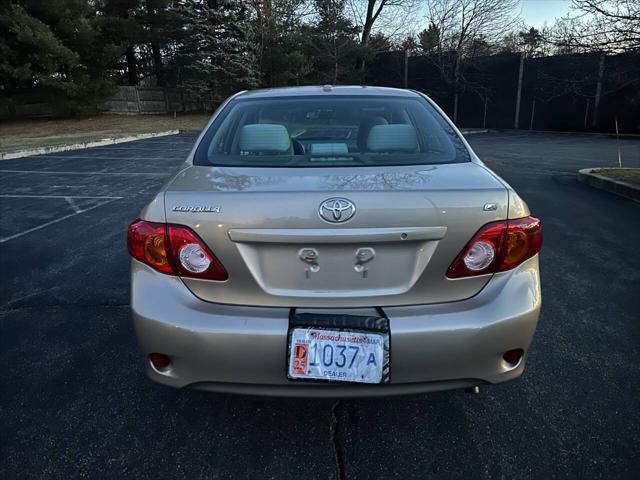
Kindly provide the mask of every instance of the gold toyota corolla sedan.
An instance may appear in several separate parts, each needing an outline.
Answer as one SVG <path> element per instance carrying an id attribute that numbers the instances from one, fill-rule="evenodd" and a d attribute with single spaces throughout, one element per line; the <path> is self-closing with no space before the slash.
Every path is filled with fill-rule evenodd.
<path id="1" fill-rule="evenodd" d="M 131 305 L 135 330 L 146 357 L 146 371 L 151 379 L 170 386 L 250 394 L 293 396 L 372 396 L 416 393 L 493 384 L 520 377 L 537 323 L 541 302 L 538 256 L 542 241 L 542 225 L 512 188 L 481 162 L 454 125 L 429 97 L 417 92 L 390 88 L 325 86 L 275 89 L 238 93 L 226 101 L 212 117 L 179 170 L 128 228 L 128 248 L 132 257 Z"/>

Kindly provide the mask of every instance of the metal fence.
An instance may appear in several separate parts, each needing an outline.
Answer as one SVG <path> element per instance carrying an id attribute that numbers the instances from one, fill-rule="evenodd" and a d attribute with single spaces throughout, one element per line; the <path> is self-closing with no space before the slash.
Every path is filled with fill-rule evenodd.
<path id="1" fill-rule="evenodd" d="M 461 75 L 465 81 L 464 88 L 459 89 L 457 124 L 463 127 L 510 128 L 567 131 L 603 131 L 614 132 L 617 124 L 622 132 L 640 134 L 640 52 L 605 56 L 598 53 L 586 53 L 535 58 L 525 58 L 519 54 L 506 54 L 481 57 L 463 64 Z M 426 56 L 405 56 L 404 51 L 379 54 L 367 67 L 367 84 L 410 88 L 426 92 L 453 118 L 455 99 L 453 86 L 446 81 L 433 58 Z"/>

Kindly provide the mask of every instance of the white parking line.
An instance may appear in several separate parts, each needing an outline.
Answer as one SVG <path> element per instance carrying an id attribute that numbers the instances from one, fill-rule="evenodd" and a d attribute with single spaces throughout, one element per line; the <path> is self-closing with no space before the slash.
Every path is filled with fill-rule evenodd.
<path id="1" fill-rule="evenodd" d="M 99 175 L 122 176 L 168 176 L 172 173 L 161 173 L 139 172 L 98 172 L 92 171 L 88 172 L 70 171 L 52 171 L 30 170 L 0 170 L 0 173 L 36 174 L 43 174 L 74 175 Z"/>
<path id="2" fill-rule="evenodd" d="M 137 156 L 133 158 L 129 156 L 118 156 L 86 155 L 76 155 L 72 156 L 68 155 L 60 155 L 50 154 L 45 157 L 39 156 L 41 157 L 33 158 L 32 160 L 84 160 L 106 160 L 110 161 L 119 160 L 133 161 L 148 160 L 176 160 L 174 161 L 184 160 L 185 156 L 178 156 L 174 157 L 164 156 Z M 21 160 L 22 163 L 27 160 Z"/>
<path id="3" fill-rule="evenodd" d="M 113 202 L 124 197 L 104 196 L 66 196 L 44 195 L 22 195 L 0 194 L 0 198 L 27 198 L 64 199 L 73 208 L 74 212 L 56 219 L 49 221 L 37 226 L 7 237 L 0 238 L 0 243 L 4 243 L 11 240 L 18 238 L 30 233 L 34 232 L 65 220 Z M 84 209 L 79 208 L 73 201 L 74 197 L 76 199 L 105 199 L 103 201 Z"/>
<path id="4" fill-rule="evenodd" d="M 491 143 L 497 141 L 509 141 L 520 140 L 527 138 L 528 137 L 522 136 L 517 137 L 513 136 L 504 136 L 500 137 L 496 136 L 488 137 L 482 137 L 482 138 L 474 136 L 471 140 L 471 141 L 476 142 L 482 142 Z"/>
<path id="5" fill-rule="evenodd" d="M 152 146 L 123 146 L 121 147 L 111 146 L 98 151 L 102 152 L 117 151 L 126 151 L 141 150 L 147 152 L 159 152 L 163 151 L 163 147 L 158 145 L 157 143 Z M 177 146 L 179 148 L 183 148 L 186 150 L 190 149 L 193 145 L 194 142 L 189 143 L 173 144 L 168 142 L 163 145 Z"/>
<path id="6" fill-rule="evenodd" d="M 43 198 L 52 199 L 54 198 L 65 199 L 69 198 L 74 199 L 101 199 L 118 200 L 124 198 L 120 196 L 99 196 L 67 195 L 42 195 L 20 194 L 0 194 L 0 198 Z"/>
<path id="7" fill-rule="evenodd" d="M 188 146 L 192 146 L 195 142 L 195 137 L 192 141 L 160 142 L 155 142 L 151 144 L 140 146 L 142 145 L 130 145 L 112 146 L 104 147 L 105 150 L 111 149 L 115 150 L 136 149 L 152 150 L 159 145 L 174 145 L 179 146 L 183 145 Z"/>

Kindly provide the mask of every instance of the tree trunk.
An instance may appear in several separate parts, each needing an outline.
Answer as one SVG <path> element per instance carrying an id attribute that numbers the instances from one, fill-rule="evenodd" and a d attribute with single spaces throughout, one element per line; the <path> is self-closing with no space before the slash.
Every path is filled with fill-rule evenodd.
<path id="1" fill-rule="evenodd" d="M 368 0 L 367 10 L 361 38 L 361 46 L 365 47 L 368 46 L 369 41 L 374 20 L 374 12 L 375 0 Z"/>
<path id="2" fill-rule="evenodd" d="M 366 47 L 368 46 L 371 34 L 371 32 L 373 24 L 369 18 L 365 22 L 363 29 L 361 42 L 361 46 Z"/>
<path id="3" fill-rule="evenodd" d="M 154 66 L 155 73 L 158 86 L 165 86 L 166 83 L 165 78 L 163 64 L 162 55 L 161 51 L 160 46 L 156 41 L 151 44 L 152 50 Z"/>
<path id="4" fill-rule="evenodd" d="M 367 47 L 369 43 L 372 24 L 365 23 L 365 26 L 363 30 L 362 37 L 361 45 L 363 49 Z M 358 60 L 357 68 L 361 70 L 365 70 L 365 58 L 361 56 Z"/>
<path id="5" fill-rule="evenodd" d="M 365 48 L 368 46 L 374 21 L 374 12 L 375 0 L 368 0 L 367 10 L 361 38 L 361 47 Z M 364 70 L 365 66 L 365 58 L 361 57 L 358 61 L 357 69 Z"/>
<path id="6" fill-rule="evenodd" d="M 129 46 L 126 51 L 126 60 L 127 68 L 128 84 L 131 86 L 136 86 L 138 81 L 137 76 L 137 68 L 136 63 L 135 52 L 133 46 Z"/>

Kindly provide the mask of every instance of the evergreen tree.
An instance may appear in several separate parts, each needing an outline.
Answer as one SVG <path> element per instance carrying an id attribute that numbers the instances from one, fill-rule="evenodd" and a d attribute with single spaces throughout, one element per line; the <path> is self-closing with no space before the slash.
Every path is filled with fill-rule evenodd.
<path id="1" fill-rule="evenodd" d="M 124 57 L 124 63 L 119 62 L 117 66 L 119 72 L 125 73 L 126 84 L 133 86 L 138 84 L 140 77 L 139 66 L 140 68 L 139 50 L 138 45 L 142 42 L 143 33 L 138 18 L 140 11 L 140 0 L 96 0 L 95 4 L 100 15 L 97 20 L 101 29 L 103 42 L 115 44 L 121 53 L 120 60 Z"/>
<path id="2" fill-rule="evenodd" d="M 360 47 L 357 40 L 358 28 L 345 16 L 346 0 L 314 0 L 318 17 L 317 23 L 311 27 L 308 43 L 314 63 L 314 73 L 319 82 L 335 84 L 342 83 L 359 83 L 359 76 L 355 68 L 360 51 Z"/>
<path id="3" fill-rule="evenodd" d="M 256 46 L 256 50 L 262 83 L 268 86 L 276 86 L 295 85 L 303 83 L 311 70 L 312 62 L 303 49 L 305 41 L 302 23 L 303 16 L 302 11 L 306 4 L 305 0 L 253 0 L 254 18 L 253 38 Z"/>
<path id="4" fill-rule="evenodd" d="M 250 39 L 249 12 L 245 3 L 240 0 L 183 0 L 178 2 L 177 11 L 182 17 L 185 39 L 178 47 L 170 68 L 179 71 L 178 81 L 203 100 L 210 99 L 216 102 L 226 97 L 230 92 L 256 85 L 258 76 L 256 59 Z"/>
<path id="5" fill-rule="evenodd" d="M 10 3 L 2 3 L 0 7 L 0 89 L 6 94 L 10 94 L 36 87 L 50 88 L 66 93 L 73 93 L 74 89 L 73 79 L 67 74 L 79 66 L 79 60 L 78 55 L 66 46 L 62 42 L 52 31 L 49 26 L 31 15 L 21 6 Z"/>
<path id="6" fill-rule="evenodd" d="M 543 37 L 539 30 L 532 27 L 528 30 L 520 31 L 518 34 L 519 39 L 522 46 L 529 57 L 536 56 L 543 44 Z"/>
<path id="7" fill-rule="evenodd" d="M 438 52 L 438 48 L 440 44 L 440 30 L 435 24 L 431 23 L 428 28 L 420 32 L 418 36 L 419 41 L 422 52 L 426 54 L 434 54 Z"/>
<path id="8" fill-rule="evenodd" d="M 141 29 L 141 42 L 148 46 L 150 61 L 146 63 L 152 67 L 147 73 L 155 76 L 157 85 L 164 86 L 167 82 L 165 65 L 167 58 L 171 56 L 176 47 L 183 38 L 182 18 L 175 9 L 169 7 L 175 2 L 169 0 L 144 0 L 135 18 Z"/>
<path id="9" fill-rule="evenodd" d="M 55 98 L 64 97 L 68 113 L 86 110 L 94 111 L 110 91 L 110 67 L 118 53 L 112 44 L 103 40 L 95 20 L 95 12 L 85 0 L 61 0 L 55 3 L 26 0 L 19 5 L 9 2 L 0 4 L 0 89 L 7 97 L 14 98 L 17 92 L 39 92 L 41 98 L 45 95 Z"/>

